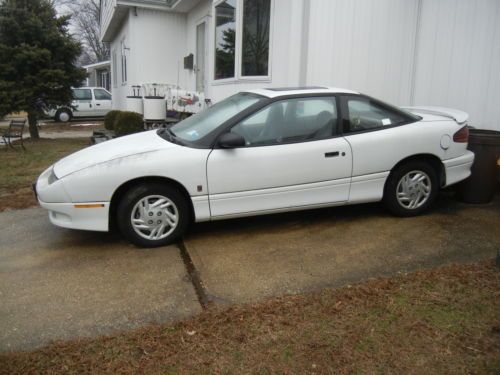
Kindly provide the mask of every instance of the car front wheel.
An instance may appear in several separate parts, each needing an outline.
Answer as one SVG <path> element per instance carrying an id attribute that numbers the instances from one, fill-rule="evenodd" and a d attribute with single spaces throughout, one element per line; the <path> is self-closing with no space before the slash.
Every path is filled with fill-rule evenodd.
<path id="1" fill-rule="evenodd" d="M 136 245 L 142 247 L 156 247 L 171 244 L 183 235 L 189 224 L 189 208 L 185 198 L 178 190 L 170 186 L 153 183 L 136 186 L 128 191 L 119 204 L 117 212 L 117 220 L 118 226 L 123 236 Z"/>
<path id="2" fill-rule="evenodd" d="M 384 195 L 384 204 L 392 213 L 398 216 L 413 216 L 421 214 L 431 206 L 435 199 L 439 190 L 437 174 L 434 169 L 428 163 L 417 161 L 404 164 L 391 173 L 386 185 Z"/>

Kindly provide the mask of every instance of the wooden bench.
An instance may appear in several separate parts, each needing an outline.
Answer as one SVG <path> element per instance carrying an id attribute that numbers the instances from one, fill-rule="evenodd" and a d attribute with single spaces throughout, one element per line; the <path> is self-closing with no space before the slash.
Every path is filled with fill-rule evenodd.
<path id="1" fill-rule="evenodd" d="M 23 136 L 24 128 L 26 123 L 26 119 L 13 119 L 10 123 L 8 128 L 2 135 L 3 140 L 5 144 L 5 148 L 7 151 L 7 145 L 14 150 L 13 141 L 20 140 L 20 144 L 24 151 L 26 151 L 23 142 Z"/>

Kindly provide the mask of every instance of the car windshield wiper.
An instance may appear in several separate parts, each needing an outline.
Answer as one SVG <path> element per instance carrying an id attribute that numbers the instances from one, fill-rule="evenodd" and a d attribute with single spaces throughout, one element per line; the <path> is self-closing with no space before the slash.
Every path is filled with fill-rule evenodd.
<path id="1" fill-rule="evenodd" d="M 169 128 L 162 128 L 157 131 L 157 134 L 169 141 L 170 141 L 174 142 L 177 137 L 176 136 Z"/>

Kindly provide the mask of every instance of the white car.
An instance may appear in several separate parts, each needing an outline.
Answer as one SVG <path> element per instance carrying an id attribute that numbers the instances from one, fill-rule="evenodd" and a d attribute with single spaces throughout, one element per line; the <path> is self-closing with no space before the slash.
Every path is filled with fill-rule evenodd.
<path id="1" fill-rule="evenodd" d="M 46 115 L 52 118 L 57 122 L 66 122 L 74 118 L 93 117 L 104 117 L 112 108 L 112 96 L 110 92 L 101 87 L 82 87 L 78 88 L 72 88 L 73 101 L 72 101 L 71 106 L 62 106 L 46 111 Z"/>
<path id="2" fill-rule="evenodd" d="M 467 114 L 461 111 L 439 108 L 416 108 L 404 110 L 349 90 L 326 88 L 255 89 L 234 95 L 170 128 L 144 132 L 116 139 L 87 148 L 62 159 L 42 173 L 35 186 L 40 205 L 48 210 L 50 219 L 55 225 L 84 230 L 107 231 L 116 224 L 125 238 L 140 246 L 151 247 L 171 243 L 184 233 L 189 223 L 312 208 L 381 201 L 396 215 L 409 216 L 420 214 L 432 204 L 440 188 L 459 182 L 469 176 L 474 154 L 466 149 L 468 139 Z"/>

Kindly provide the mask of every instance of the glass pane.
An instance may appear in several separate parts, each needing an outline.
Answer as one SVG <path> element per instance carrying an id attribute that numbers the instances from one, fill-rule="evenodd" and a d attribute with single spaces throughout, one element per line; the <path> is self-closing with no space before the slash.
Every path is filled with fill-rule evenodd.
<path id="1" fill-rule="evenodd" d="M 215 33 L 215 79 L 232 78 L 235 74 L 235 52 L 236 30 L 236 0 L 226 0 L 215 7 L 216 26 Z"/>
<path id="2" fill-rule="evenodd" d="M 221 125 L 232 117 L 254 104 L 265 99 L 264 97 L 247 93 L 240 93 L 227 98 L 208 108 L 180 122 L 171 128 L 174 134 L 180 138 L 187 141 L 195 141 L 200 139 Z"/>
<path id="3" fill-rule="evenodd" d="M 270 0 L 244 0 L 243 19 L 242 64 L 242 76 L 268 76 L 269 46 L 270 14 Z"/>
<path id="4" fill-rule="evenodd" d="M 315 98 L 311 99 L 292 99 L 273 103 L 255 114 L 249 117 L 237 125 L 233 127 L 231 131 L 244 137 L 247 145 L 252 146 L 299 142 L 329 138 L 336 132 L 337 124 L 337 114 L 335 102 L 334 98 Z"/>
<path id="5" fill-rule="evenodd" d="M 407 119 L 395 112 L 393 112 L 377 104 L 372 102 L 368 99 L 348 99 L 349 123 L 350 128 L 347 130 L 352 132 L 373 129 L 380 128 L 386 126 L 393 126 L 405 122 Z"/>
<path id="6" fill-rule="evenodd" d="M 98 89 L 94 90 L 94 95 L 96 100 L 111 100 L 111 95 L 105 91 L 103 90 Z"/>
<path id="7" fill-rule="evenodd" d="M 92 100 L 91 90 L 89 89 L 74 89 L 73 91 L 73 95 L 75 100 Z"/>

